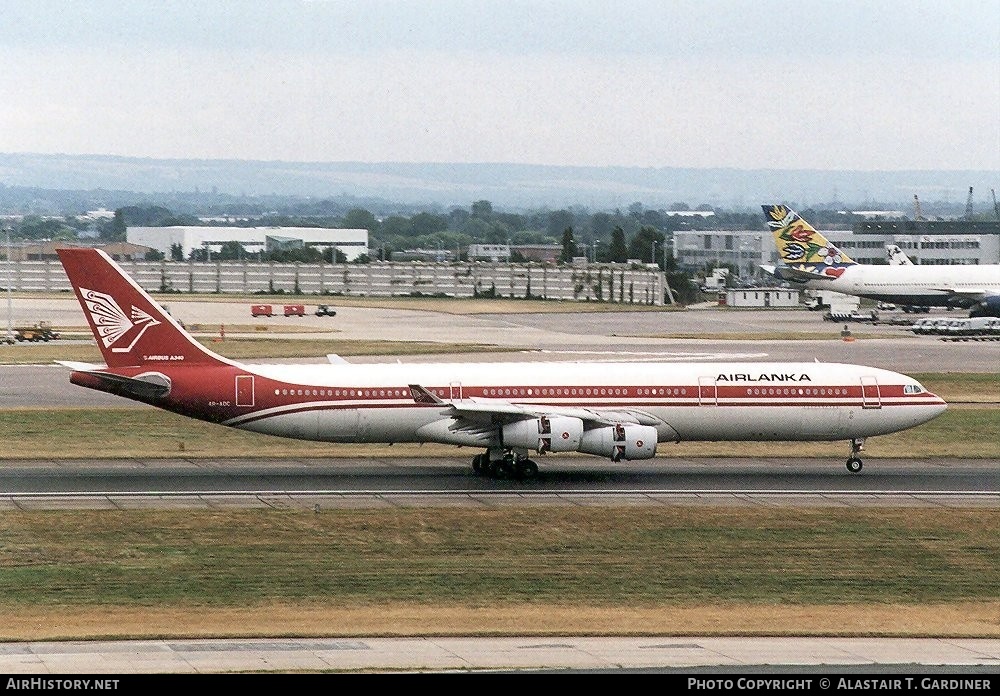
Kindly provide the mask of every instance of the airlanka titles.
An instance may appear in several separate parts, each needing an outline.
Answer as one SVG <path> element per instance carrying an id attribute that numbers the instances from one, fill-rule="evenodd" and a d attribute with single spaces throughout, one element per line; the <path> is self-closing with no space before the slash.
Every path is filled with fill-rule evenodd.
<path id="1" fill-rule="evenodd" d="M 811 377 L 805 373 L 722 373 L 717 376 L 716 381 L 741 382 L 799 382 L 812 381 Z"/>

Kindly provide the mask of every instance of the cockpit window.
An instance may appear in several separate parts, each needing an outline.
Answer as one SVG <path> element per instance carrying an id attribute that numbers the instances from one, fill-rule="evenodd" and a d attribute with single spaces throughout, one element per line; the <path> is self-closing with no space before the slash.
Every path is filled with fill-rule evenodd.
<path id="1" fill-rule="evenodd" d="M 921 385 L 917 384 L 908 384 L 904 386 L 904 394 L 917 394 L 924 393 L 925 389 Z"/>

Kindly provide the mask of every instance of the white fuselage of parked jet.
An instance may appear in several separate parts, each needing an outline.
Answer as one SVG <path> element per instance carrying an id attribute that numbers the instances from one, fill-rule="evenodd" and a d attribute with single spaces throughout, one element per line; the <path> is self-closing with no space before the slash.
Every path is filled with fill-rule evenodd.
<path id="1" fill-rule="evenodd" d="M 855 264 L 843 268 L 838 276 L 801 273 L 779 266 L 778 275 L 810 289 L 829 290 L 870 299 L 912 305 L 968 307 L 990 296 L 1000 296 L 1000 265 L 877 265 Z"/>

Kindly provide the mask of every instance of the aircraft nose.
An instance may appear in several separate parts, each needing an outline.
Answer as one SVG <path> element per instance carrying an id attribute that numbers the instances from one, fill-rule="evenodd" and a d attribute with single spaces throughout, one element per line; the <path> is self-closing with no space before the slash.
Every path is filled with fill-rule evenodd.
<path id="1" fill-rule="evenodd" d="M 946 411 L 948 407 L 947 403 L 944 399 L 937 395 L 932 393 L 928 393 L 929 397 L 931 397 L 929 405 L 929 411 L 931 415 L 929 416 L 928 420 L 938 417 Z"/>

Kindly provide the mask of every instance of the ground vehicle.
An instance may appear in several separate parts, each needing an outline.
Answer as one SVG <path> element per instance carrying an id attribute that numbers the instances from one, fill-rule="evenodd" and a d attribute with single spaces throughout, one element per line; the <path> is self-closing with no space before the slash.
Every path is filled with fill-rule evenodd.
<path id="1" fill-rule="evenodd" d="M 869 312 L 861 312 L 856 310 L 848 312 L 840 312 L 830 311 L 824 314 L 824 320 L 838 322 L 852 321 L 859 322 L 877 322 L 879 317 L 877 311 L 873 310 Z"/>
<path id="2" fill-rule="evenodd" d="M 251 315 L 254 317 L 261 316 L 265 316 L 269 317 L 273 316 L 273 309 L 272 305 L 261 304 L 257 305 L 251 305 Z"/>
<path id="3" fill-rule="evenodd" d="M 334 310 L 327 305 L 318 305 L 318 306 L 314 313 L 317 316 L 336 316 L 336 310 Z"/>
<path id="4" fill-rule="evenodd" d="M 284 305 L 284 316 L 297 316 L 302 317 L 305 313 L 305 309 L 304 305 Z"/>
<path id="5" fill-rule="evenodd" d="M 701 291 L 707 293 L 720 291 L 725 289 L 729 274 L 729 269 L 725 268 L 717 268 L 712 271 L 711 276 L 707 276 L 700 286 Z"/>
<path id="6" fill-rule="evenodd" d="M 930 329 L 932 324 L 938 320 L 931 318 L 922 318 L 916 320 L 911 327 L 911 331 L 915 334 L 922 335 L 926 335 L 930 333 Z"/>
<path id="7" fill-rule="evenodd" d="M 17 341 L 24 341 L 35 342 L 42 341 L 46 342 L 60 338 L 60 334 L 52 329 L 49 322 L 41 321 L 30 327 L 15 327 L 14 332 Z"/>

